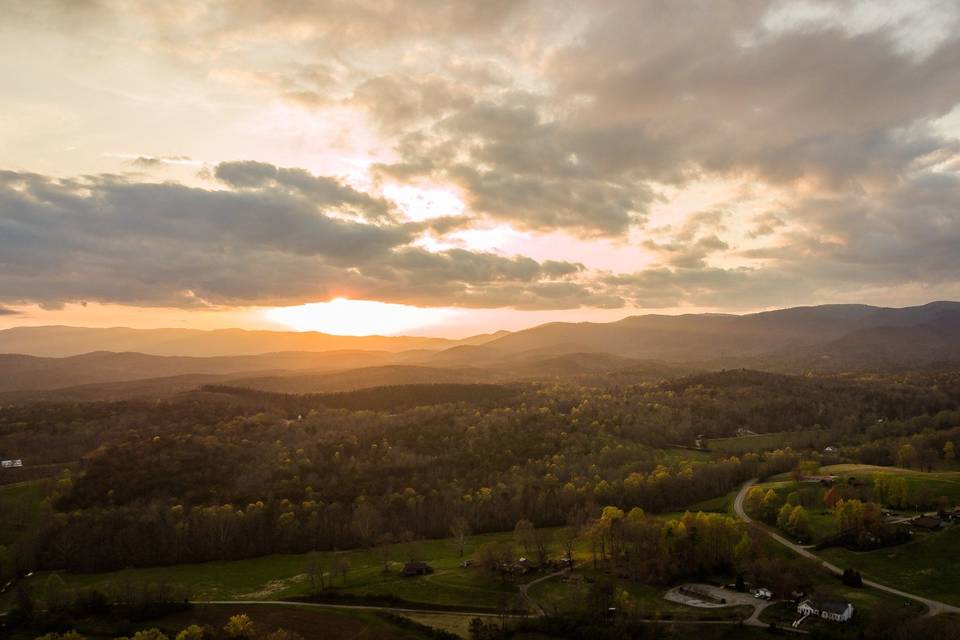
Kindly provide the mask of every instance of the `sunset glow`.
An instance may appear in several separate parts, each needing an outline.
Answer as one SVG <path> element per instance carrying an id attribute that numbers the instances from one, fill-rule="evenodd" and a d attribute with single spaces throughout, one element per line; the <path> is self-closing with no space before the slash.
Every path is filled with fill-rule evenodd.
<path id="1" fill-rule="evenodd" d="M 317 331 L 338 335 L 396 335 L 413 330 L 424 330 L 428 332 L 432 328 L 463 313 L 453 309 L 431 308 L 421 308 L 405 305 L 338 298 L 327 302 L 269 309 L 262 312 L 266 319 L 287 329 L 298 331 Z"/>
<path id="2" fill-rule="evenodd" d="M 538 3 L 298 3 L 281 11 L 271 3 L 252 3 L 244 10 L 217 0 L 164 3 L 164 8 L 108 0 L 88 3 L 9 3 L 0 24 L 0 70 L 8 80 L 0 92 L 0 327 L 33 324 L 295 328 L 348 333 L 414 331 L 445 335 L 591 317 L 712 310 L 740 313 L 793 304 L 848 302 L 901 305 L 960 296 L 960 115 L 960 83 L 954 66 L 960 23 L 958 4 L 937 0 L 835 3 L 780 0 L 666 12 L 656 3 L 625 1 L 553 11 Z"/>

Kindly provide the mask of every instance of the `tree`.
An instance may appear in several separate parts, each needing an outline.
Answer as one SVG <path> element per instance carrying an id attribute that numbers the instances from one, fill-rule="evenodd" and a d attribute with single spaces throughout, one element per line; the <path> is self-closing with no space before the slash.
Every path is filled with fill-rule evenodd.
<path id="1" fill-rule="evenodd" d="M 574 550 L 577 537 L 577 530 L 572 526 L 566 526 L 561 528 L 558 534 L 558 538 L 564 554 L 564 558 L 570 563 L 570 568 L 573 569 Z"/>
<path id="2" fill-rule="evenodd" d="M 157 628 L 149 629 L 138 631 L 132 636 L 131 640 L 168 640 L 167 636 Z M 252 637 L 250 636 L 241 636 L 244 637 Z"/>
<path id="3" fill-rule="evenodd" d="M 796 536 L 801 539 L 807 539 L 810 534 L 809 516 L 803 506 L 798 505 L 791 510 L 788 522 L 788 529 Z"/>
<path id="4" fill-rule="evenodd" d="M 469 522 L 462 516 L 456 516 L 451 524 L 449 530 L 453 538 L 460 558 L 463 557 L 465 548 L 470 531 Z"/>
<path id="5" fill-rule="evenodd" d="M 14 619 L 22 621 L 30 621 L 33 617 L 35 610 L 35 604 L 31 589 L 26 582 L 20 582 L 17 586 L 15 596 L 16 607 L 13 614 Z"/>
<path id="6" fill-rule="evenodd" d="M 279 628 L 265 636 L 264 640 L 303 640 L 302 636 L 298 633 L 281 628 Z"/>
<path id="7" fill-rule="evenodd" d="M 955 442 L 949 441 L 945 443 L 943 450 L 944 454 L 944 459 L 948 464 L 953 462 L 956 458 L 956 447 Z"/>
<path id="8" fill-rule="evenodd" d="M 794 475 L 795 479 L 799 481 L 799 478 L 815 476 L 818 474 L 820 466 L 818 461 L 814 460 L 806 460 L 799 462 L 796 468 L 796 472 Z"/>
<path id="9" fill-rule="evenodd" d="M 66 584 L 59 574 L 54 573 L 49 576 L 45 582 L 44 587 L 44 601 L 48 610 L 52 612 L 58 612 L 67 608 L 70 603 L 70 599 Z"/>
<path id="10" fill-rule="evenodd" d="M 765 493 L 761 487 L 757 486 L 752 486 L 745 497 L 744 505 L 747 512 L 755 515 L 759 514 Z"/>
<path id="11" fill-rule="evenodd" d="M 785 531 L 791 531 L 789 522 L 793 509 L 792 505 L 787 504 L 783 504 L 780 509 L 777 516 L 777 527 Z"/>
<path id="12" fill-rule="evenodd" d="M 176 636 L 175 640 L 204 640 L 205 633 L 203 628 L 197 625 L 190 625 L 179 632 Z"/>
<path id="13" fill-rule="evenodd" d="M 310 584 L 311 594 L 316 595 L 323 591 L 325 587 L 324 572 L 320 555 L 315 551 L 308 554 L 305 569 Z"/>
<path id="14" fill-rule="evenodd" d="M 383 561 L 383 572 L 389 572 L 389 562 L 390 554 L 394 538 L 391 532 L 386 532 L 377 537 L 377 544 L 380 550 L 381 557 Z"/>
<path id="15" fill-rule="evenodd" d="M 382 519 L 378 510 L 367 500 L 361 500 L 357 505 L 354 511 L 351 523 L 352 529 L 363 545 L 369 547 L 375 538 L 375 535 L 381 524 Z"/>
<path id="16" fill-rule="evenodd" d="M 906 443 L 899 448 L 898 453 L 898 462 L 901 467 L 910 468 L 916 464 L 917 458 L 917 453 L 914 447 L 910 444 Z"/>
<path id="17" fill-rule="evenodd" d="M 350 559 L 344 555 L 340 555 L 337 557 L 336 564 L 337 572 L 341 574 L 342 582 L 345 586 L 347 578 L 347 575 L 350 569 L 351 565 Z"/>
<path id="18" fill-rule="evenodd" d="M 513 563 L 514 553 L 513 544 L 508 541 L 497 541 L 483 544 L 478 551 L 478 559 L 482 568 L 492 575 L 499 574 L 503 577 L 507 576 L 505 570 Z"/>
<path id="19" fill-rule="evenodd" d="M 779 494 L 772 489 L 769 489 L 764 495 L 761 505 L 761 510 L 764 520 L 768 522 L 773 522 L 775 519 L 781 504 L 781 500 Z"/>
<path id="20" fill-rule="evenodd" d="M 939 458 L 936 450 L 930 447 L 924 447 L 919 454 L 919 464 L 922 470 L 928 472 L 932 471 Z"/>
<path id="21" fill-rule="evenodd" d="M 224 633 L 228 638 L 237 639 L 244 639 L 253 638 L 255 634 L 255 625 L 247 614 L 239 614 L 230 617 L 228 622 L 224 627 Z"/>
<path id="22" fill-rule="evenodd" d="M 859 572 L 849 568 L 843 570 L 842 579 L 843 585 L 859 588 L 863 586 L 862 578 Z"/>
<path id="23" fill-rule="evenodd" d="M 514 541 L 523 551 L 527 557 L 533 557 L 535 550 L 535 541 L 534 543 L 535 530 L 534 525 L 528 520 L 522 519 L 516 523 L 513 534 Z"/>

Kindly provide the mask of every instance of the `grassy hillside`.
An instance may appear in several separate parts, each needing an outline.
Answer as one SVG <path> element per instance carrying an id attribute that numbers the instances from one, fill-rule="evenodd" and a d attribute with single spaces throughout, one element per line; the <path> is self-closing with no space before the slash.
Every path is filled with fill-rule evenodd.
<path id="1" fill-rule="evenodd" d="M 418 555 L 436 570 L 432 575 L 404 579 L 399 573 L 405 561 L 406 547 L 398 545 L 393 549 L 388 572 L 384 572 L 383 560 L 379 550 L 357 550 L 340 553 L 351 563 L 345 581 L 338 575 L 333 581 L 334 588 L 341 593 L 362 596 L 395 596 L 414 603 L 494 609 L 505 594 L 511 596 L 517 595 L 517 585 L 490 579 L 479 568 L 461 568 L 459 556 L 451 540 L 431 540 L 417 543 Z M 245 560 L 131 569 L 99 574 L 61 574 L 68 585 L 74 587 L 105 586 L 118 581 L 164 583 L 187 586 L 196 600 L 276 600 L 310 594 L 309 580 L 306 571 L 308 555 L 296 554 L 267 556 Z M 511 538 L 511 533 L 472 536 L 465 550 L 467 558 L 484 543 Z M 328 571 L 332 564 L 333 552 L 317 553 L 321 565 Z M 30 580 L 40 590 L 48 574 L 39 573 Z"/>
<path id="2" fill-rule="evenodd" d="M 0 545 L 9 545 L 32 526 L 42 509 L 42 502 L 46 494 L 46 484 L 43 480 L 6 485 L 0 485 Z"/>
<path id="3" fill-rule="evenodd" d="M 841 548 L 831 548 L 818 552 L 821 557 L 842 567 L 852 567 L 861 571 L 863 575 L 890 586 L 960 606 L 960 556 L 957 552 L 960 547 L 960 526 L 955 525 L 945 530 L 934 532 L 915 532 L 914 540 L 904 545 L 863 552 L 856 552 Z"/>

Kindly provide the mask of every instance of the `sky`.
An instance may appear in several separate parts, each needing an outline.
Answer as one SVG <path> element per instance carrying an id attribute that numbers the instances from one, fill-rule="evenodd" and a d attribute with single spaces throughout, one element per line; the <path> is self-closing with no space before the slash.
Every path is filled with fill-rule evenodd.
<path id="1" fill-rule="evenodd" d="M 243 328 L 460 336 L 551 321 L 607 321 L 639 313 L 742 312 L 799 305 L 848 302 L 901 306 L 960 297 L 960 4 L 954 0 L 858 1 L 673 0 L 527 1 L 276 0 L 129 2 L 118 0 L 0 1 L 0 328 L 23 325 Z"/>

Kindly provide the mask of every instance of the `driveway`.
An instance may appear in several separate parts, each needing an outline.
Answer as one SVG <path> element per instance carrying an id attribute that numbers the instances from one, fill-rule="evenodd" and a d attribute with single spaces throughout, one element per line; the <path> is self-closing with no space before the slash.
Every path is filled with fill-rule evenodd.
<path id="1" fill-rule="evenodd" d="M 865 578 L 862 583 L 866 586 L 919 602 L 928 607 L 928 615 L 936 615 L 942 613 L 960 613 L 959 607 L 893 588 Z M 806 548 L 793 542 L 760 523 L 755 523 L 759 527 L 769 536 L 781 544 L 798 554 L 815 562 L 834 575 L 842 576 L 843 570 L 839 567 L 820 558 Z M 743 505 L 745 497 L 749 489 L 756 483 L 756 478 L 745 483 L 735 498 L 734 507 L 736 513 L 745 523 L 754 523 L 752 519 L 746 513 Z"/>
<path id="2" fill-rule="evenodd" d="M 769 626 L 759 621 L 760 613 L 774 602 L 755 598 L 751 594 L 732 591 L 711 585 L 698 583 L 696 584 L 686 584 L 675 587 L 664 594 L 664 599 L 689 606 L 703 608 L 716 608 L 742 605 L 754 607 L 753 613 L 743 621 L 746 625 L 762 627 Z M 683 588 L 693 589 L 706 594 L 718 600 L 724 600 L 725 604 L 720 604 L 679 592 Z"/>

